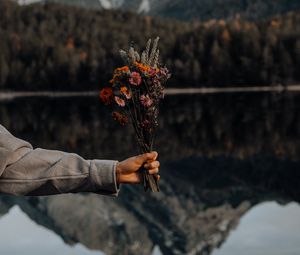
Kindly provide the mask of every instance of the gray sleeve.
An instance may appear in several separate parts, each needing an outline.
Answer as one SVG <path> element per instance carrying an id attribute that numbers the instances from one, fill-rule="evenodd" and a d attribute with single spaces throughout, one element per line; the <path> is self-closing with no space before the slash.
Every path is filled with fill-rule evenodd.
<path id="1" fill-rule="evenodd" d="M 0 125 L 0 193 L 16 195 L 21 195 L 36 196 L 66 193 L 90 192 L 107 195 L 117 196 L 119 191 L 119 187 L 116 182 L 116 165 L 118 161 L 114 160 L 86 160 L 76 154 L 53 150 L 47 150 L 39 148 L 35 149 L 27 142 L 15 137 L 7 131 L 4 127 Z"/>

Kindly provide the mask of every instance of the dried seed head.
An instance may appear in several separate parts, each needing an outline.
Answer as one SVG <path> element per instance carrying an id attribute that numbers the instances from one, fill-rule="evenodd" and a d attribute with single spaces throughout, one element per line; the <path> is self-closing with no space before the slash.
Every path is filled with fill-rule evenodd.
<path id="1" fill-rule="evenodd" d="M 144 65 L 146 65 L 146 54 L 143 50 L 141 58 L 141 63 Z"/>
<path id="2" fill-rule="evenodd" d="M 127 53 L 125 50 L 120 50 L 120 55 L 122 59 L 125 63 L 130 65 L 137 61 L 143 63 L 141 64 L 151 66 L 155 68 L 158 66 L 159 60 L 159 54 L 158 45 L 159 37 L 157 37 L 153 42 L 153 46 L 151 47 L 152 40 L 150 38 L 147 42 L 146 49 L 142 52 L 141 56 L 137 51 L 134 50 L 133 44 L 132 42 Z"/>
<path id="3" fill-rule="evenodd" d="M 154 41 L 153 45 L 149 59 L 149 65 L 152 66 L 154 65 L 154 60 L 157 49 L 159 38 L 158 36 Z"/>
<path id="4" fill-rule="evenodd" d="M 129 50 L 128 54 L 129 60 L 131 63 L 135 62 L 136 61 L 135 52 L 133 47 L 130 47 Z"/>
<path id="5" fill-rule="evenodd" d="M 134 53 L 136 61 L 140 61 L 140 56 L 138 52 L 136 50 L 135 53 Z"/>
<path id="6" fill-rule="evenodd" d="M 147 62 L 144 64 L 149 64 L 149 56 L 150 52 L 151 42 L 153 40 L 149 39 L 147 42 L 145 53 L 146 58 L 145 62 Z"/>
<path id="7" fill-rule="evenodd" d="M 125 64 L 127 64 L 128 60 L 128 56 L 126 51 L 122 50 L 119 51 L 121 57 Z"/>
<path id="8" fill-rule="evenodd" d="M 155 68 L 157 68 L 159 60 L 159 50 L 157 50 L 154 57 L 153 66 Z"/>

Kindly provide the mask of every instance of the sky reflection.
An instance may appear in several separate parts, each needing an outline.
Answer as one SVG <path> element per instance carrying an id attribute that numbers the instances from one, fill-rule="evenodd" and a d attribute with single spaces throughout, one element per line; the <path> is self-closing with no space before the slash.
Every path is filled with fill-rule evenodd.
<path id="1" fill-rule="evenodd" d="M 81 244 L 77 244 L 72 247 L 64 243 L 60 237 L 53 232 L 37 224 L 33 221 L 16 205 L 10 209 L 9 213 L 0 218 L 0 254 L 12 255 L 16 255 L 20 254 L 25 255 L 51 255 L 55 254 L 60 255 L 60 254 L 67 255 L 105 255 L 101 251 L 90 251 Z"/>
<path id="2" fill-rule="evenodd" d="M 232 232 L 227 240 L 221 248 L 212 253 L 214 255 L 233 255 L 237 254 L 250 255 L 283 255 L 281 254 L 290 255 L 298 255 L 300 251 L 300 206 L 296 203 L 290 203 L 283 206 L 273 202 L 266 202 L 253 207 L 241 220 L 236 230 Z"/>

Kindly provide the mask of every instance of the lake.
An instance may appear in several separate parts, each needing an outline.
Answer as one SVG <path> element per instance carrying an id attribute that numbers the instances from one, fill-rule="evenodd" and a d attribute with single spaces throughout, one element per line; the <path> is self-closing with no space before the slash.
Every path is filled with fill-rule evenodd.
<path id="1" fill-rule="evenodd" d="M 159 153 L 161 181 L 159 193 L 144 193 L 142 187 L 122 185 L 119 197 L 115 198 L 86 193 L 39 197 L 26 197 L 0 196 L 0 253 L 8 255 L 62 254 L 153 255 L 185 254 L 216 255 L 280 254 L 291 255 L 300 254 L 300 185 L 300 94 L 296 93 L 249 93 L 193 95 L 168 95 L 162 103 L 158 130 L 154 147 Z M 36 147 L 74 152 L 88 159 L 100 158 L 121 160 L 138 153 L 134 133 L 130 126 L 122 127 L 112 120 L 108 109 L 95 97 L 25 98 L 0 101 L 0 122 L 16 136 L 29 141 Z"/>

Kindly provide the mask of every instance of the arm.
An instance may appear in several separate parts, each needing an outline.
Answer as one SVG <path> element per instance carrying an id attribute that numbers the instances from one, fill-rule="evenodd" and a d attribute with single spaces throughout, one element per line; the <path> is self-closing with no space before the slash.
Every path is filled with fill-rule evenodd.
<path id="1" fill-rule="evenodd" d="M 109 160 L 86 160 L 76 154 L 63 152 L 54 150 L 45 150 L 40 148 L 34 149 L 29 143 L 15 137 L 7 131 L 4 127 L 0 125 L 0 193 L 19 195 L 48 195 L 64 193 L 91 192 L 108 195 L 117 195 L 119 190 L 116 178 L 116 166 L 119 161 Z"/>
<path id="2" fill-rule="evenodd" d="M 26 141 L 16 138 L 0 125 L 0 193 L 16 195 L 49 195 L 65 193 L 90 192 L 107 195 L 117 196 L 119 191 L 119 184 L 124 183 L 133 184 L 141 182 L 138 172 L 139 168 L 143 165 L 152 174 L 158 174 L 159 161 L 156 161 L 158 155 L 157 152 L 146 153 L 126 159 L 121 162 L 114 160 L 86 160 L 74 153 L 69 153 L 53 150 L 47 150 L 39 148 L 35 149 Z M 160 176 L 156 175 L 158 181 Z"/>

